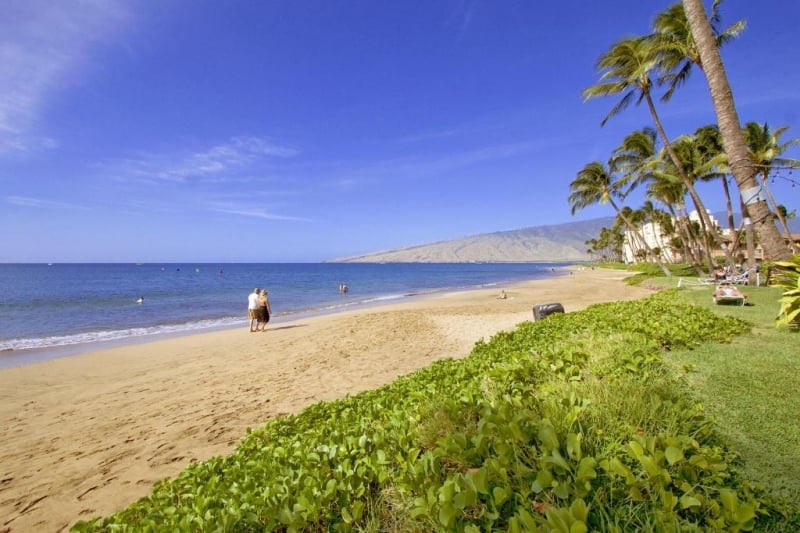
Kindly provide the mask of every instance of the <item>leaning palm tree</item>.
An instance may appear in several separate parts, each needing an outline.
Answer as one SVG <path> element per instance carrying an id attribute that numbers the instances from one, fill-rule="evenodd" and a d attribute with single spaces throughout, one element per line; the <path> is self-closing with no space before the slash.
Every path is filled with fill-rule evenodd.
<path id="1" fill-rule="evenodd" d="M 684 174 L 688 177 L 691 183 L 717 176 L 718 172 L 716 167 L 718 160 L 712 160 L 707 162 L 703 160 L 693 136 L 683 135 L 672 142 L 673 151 L 677 156 Z M 720 242 L 721 238 L 715 225 L 710 222 L 710 217 L 700 217 L 700 210 L 704 208 L 696 202 L 693 196 L 689 195 L 694 205 L 695 211 L 698 215 L 698 220 L 700 228 L 699 236 L 708 266 L 709 272 L 715 270 L 715 263 L 712 253 L 712 241 Z M 660 158 L 661 163 L 653 173 L 658 174 L 663 178 L 669 177 L 671 181 L 683 181 L 681 174 L 671 157 L 667 157 L 666 149 L 661 149 Z"/>
<path id="2" fill-rule="evenodd" d="M 656 149 L 657 132 L 652 128 L 646 127 L 641 130 L 635 131 L 625 137 L 621 145 L 615 149 L 610 160 L 611 168 L 622 174 L 620 180 L 626 185 L 628 193 L 641 184 L 650 183 L 657 179 L 655 173 L 663 166 Z M 681 195 L 665 204 L 674 218 L 679 219 L 672 202 L 684 204 L 684 197 L 686 193 L 685 185 L 679 180 L 673 186 L 680 186 Z M 696 266 L 699 275 L 703 275 L 699 262 L 694 259 L 693 251 L 685 237 L 688 233 L 681 232 L 682 225 L 679 221 L 678 226 L 682 241 L 692 264 Z"/>
<path id="3" fill-rule="evenodd" d="M 619 182 L 624 189 L 623 196 L 627 196 L 636 187 L 653 179 L 652 172 L 657 162 L 653 160 L 657 157 L 656 146 L 657 132 L 652 128 L 646 127 L 628 134 L 613 152 L 609 161 L 610 169 L 620 176 Z M 654 218 L 656 210 L 651 202 L 645 202 L 642 208 L 635 212 L 643 215 L 642 222 L 658 223 Z M 632 222 L 637 223 L 635 216 L 629 216 Z M 657 240 L 661 240 L 662 235 L 653 235 Z M 664 248 L 663 244 L 660 248 Z"/>
<path id="4" fill-rule="evenodd" d="M 668 101 L 673 95 L 677 88 L 684 84 L 689 78 L 694 66 L 699 67 L 702 71 L 702 66 L 699 53 L 690 29 L 683 4 L 679 1 L 657 15 L 653 24 L 654 33 L 650 37 L 655 43 L 659 57 L 659 68 L 662 72 L 658 82 L 666 84 L 667 89 L 662 97 L 662 101 Z M 719 29 L 721 18 L 719 8 L 722 0 L 714 0 L 709 18 L 718 48 L 738 37 L 745 28 L 746 24 L 744 20 L 739 20 L 723 30 Z"/>
<path id="5" fill-rule="evenodd" d="M 669 87 L 662 99 L 666 101 L 671 97 L 677 87 L 687 80 L 694 65 L 704 71 L 700 52 L 691 30 L 684 5 L 680 2 L 673 5 L 657 16 L 654 22 L 655 33 L 651 36 L 658 51 L 660 68 L 662 72 L 659 82 L 666 83 Z M 738 36 L 745 27 L 745 22 L 741 20 L 736 22 L 723 31 L 718 28 L 721 20 L 719 9 L 721 0 L 714 0 L 708 21 L 717 47 L 718 48 Z M 728 221 L 734 245 L 738 245 L 738 230 L 734 229 L 732 204 L 727 185 L 727 176 L 722 176 L 728 214 Z M 747 224 L 748 242 L 752 242 L 752 226 Z M 732 255 L 726 247 L 726 257 L 729 264 L 732 260 Z M 717 142 L 720 153 L 722 150 L 721 137 Z M 747 207 L 741 209 L 743 216 L 747 216 Z M 709 132 L 713 135 L 707 139 L 713 140 L 714 132 Z"/>
<path id="6" fill-rule="evenodd" d="M 679 1 L 657 15 L 653 24 L 654 33 L 650 36 L 657 51 L 659 68 L 661 72 L 658 83 L 667 85 L 667 89 L 661 100 L 667 102 L 673 95 L 677 88 L 686 82 L 695 66 L 702 70 L 702 62 L 688 22 L 683 4 Z M 715 0 L 712 5 L 709 20 L 717 46 L 720 47 L 738 37 L 746 25 L 744 20 L 739 20 L 725 29 L 720 29 L 721 17 L 719 9 L 722 0 Z M 700 127 L 695 133 L 700 151 L 706 153 L 708 159 L 713 158 L 724 152 L 717 126 Z M 729 232 L 735 233 L 732 203 L 726 175 L 720 175 L 726 202 Z M 727 254 L 728 264 L 732 258 Z"/>
<path id="7" fill-rule="evenodd" d="M 698 178 L 705 181 L 711 181 L 719 178 L 722 185 L 726 204 L 729 231 L 731 236 L 731 248 L 724 248 L 726 255 L 726 263 L 730 266 L 734 264 L 734 258 L 741 242 L 740 233 L 745 230 L 747 243 L 752 243 L 754 239 L 752 225 L 746 224 L 744 218 L 737 228 L 734 223 L 733 208 L 728 179 L 731 174 L 719 129 L 715 124 L 698 128 L 695 134 L 698 149 L 701 153 L 704 161 L 709 162 L 715 162 L 720 173 Z M 744 217 L 748 214 L 740 193 L 740 211 Z M 752 259 L 753 253 L 749 250 L 748 254 Z"/>
<path id="8" fill-rule="evenodd" d="M 585 165 L 570 184 L 570 193 L 568 200 L 573 215 L 587 206 L 603 203 L 609 203 L 617 214 L 621 218 L 628 229 L 653 257 L 666 276 L 671 276 L 670 272 L 658 257 L 654 255 L 636 227 L 628 218 L 621 214 L 621 209 L 613 199 L 620 196 L 620 185 L 606 165 L 601 162 L 595 161 Z"/>
<path id="9" fill-rule="evenodd" d="M 628 243 L 632 257 L 647 261 L 652 257 L 655 258 L 660 257 L 653 246 L 651 246 L 644 236 L 644 226 L 645 220 L 641 211 L 632 209 L 630 206 L 622 206 L 616 217 L 617 225 L 628 225 L 627 222 L 638 230 L 635 232 L 628 232 L 627 236 Z"/>
<path id="10" fill-rule="evenodd" d="M 702 182 L 710 182 L 724 179 L 727 168 L 727 159 L 723 151 L 715 154 L 706 152 L 701 138 L 695 135 L 682 135 L 673 141 L 676 152 L 680 157 L 685 170 L 693 183 Z M 706 226 L 701 217 L 699 221 L 703 230 L 711 241 L 721 242 L 721 230 L 714 221 L 711 226 Z M 723 191 L 727 199 L 729 195 L 727 183 L 723 182 Z"/>
<path id="11" fill-rule="evenodd" d="M 703 269 L 699 251 L 701 246 L 695 237 L 691 227 L 688 212 L 686 208 L 686 187 L 680 179 L 676 178 L 674 174 L 663 170 L 663 162 L 658 161 L 651 173 L 651 178 L 647 185 L 647 197 L 657 201 L 666 207 L 675 222 L 675 227 L 685 255 L 699 276 L 706 274 Z"/>
<path id="12" fill-rule="evenodd" d="M 634 100 L 637 105 L 645 101 L 659 136 L 666 150 L 679 172 L 689 193 L 698 209 L 699 215 L 707 227 L 713 226 L 704 205 L 691 180 L 682 167 L 680 159 L 672 148 L 653 101 L 652 94 L 654 83 L 652 76 L 658 66 L 659 58 L 657 44 L 650 36 L 623 39 L 617 42 L 604 54 L 598 59 L 597 68 L 602 72 L 600 82 L 584 89 L 582 94 L 586 100 L 604 96 L 623 94 L 618 103 L 614 106 L 601 123 L 602 126 L 612 117 L 630 105 Z"/>
<path id="13" fill-rule="evenodd" d="M 636 187 L 650 179 L 650 171 L 652 158 L 656 155 L 656 133 L 654 129 L 646 127 L 641 130 L 637 130 L 627 135 L 619 146 L 613 152 L 609 162 L 612 171 L 620 174 L 620 183 L 626 187 L 625 195 L 629 194 Z"/>
<path id="14" fill-rule="evenodd" d="M 709 162 L 714 161 L 718 164 L 720 171 L 718 175 L 707 176 L 706 181 L 719 177 L 721 182 L 726 204 L 726 213 L 729 231 L 733 232 L 735 228 L 733 205 L 728 180 L 729 175 L 727 161 L 727 157 L 725 153 L 718 127 L 714 125 L 701 126 L 696 130 L 694 135 L 696 143 L 696 149 L 703 162 Z"/>
<path id="15" fill-rule="evenodd" d="M 645 200 L 641 207 L 636 210 L 636 217 L 633 219 L 641 225 L 650 224 L 652 229 L 654 239 L 658 249 L 662 251 L 669 247 L 665 239 L 670 236 L 672 225 L 668 214 L 664 211 L 656 207 L 654 203 L 650 200 Z M 662 258 L 667 261 L 667 256 Z"/>
<path id="16" fill-rule="evenodd" d="M 795 245 L 787 222 L 768 185 L 769 176 L 773 168 L 777 166 L 795 168 L 800 168 L 800 160 L 782 157 L 781 156 L 787 149 L 793 146 L 800 145 L 800 138 L 792 139 L 784 143 L 779 142 L 781 137 L 788 129 L 787 125 L 771 131 L 767 123 L 761 124 L 754 122 L 748 122 L 745 127 L 744 133 L 749 155 L 754 164 L 757 165 L 757 171 L 761 179 L 762 186 L 772 206 L 772 210 L 778 218 L 790 246 L 795 254 L 800 253 L 800 249 Z"/>
<path id="17" fill-rule="evenodd" d="M 685 202 L 686 190 L 684 184 L 672 174 L 662 170 L 657 166 L 651 173 L 651 178 L 647 185 L 647 197 L 656 200 L 666 207 L 675 223 L 675 228 L 685 257 L 692 265 L 698 275 L 702 277 L 705 273 L 702 267 L 699 255 L 695 253 L 700 247 L 691 230 Z"/>
<path id="18" fill-rule="evenodd" d="M 682 0 L 691 32 L 695 42 L 703 69 L 711 94 L 720 130 L 732 173 L 737 183 L 740 193 L 746 200 L 746 210 L 754 225 L 766 258 L 773 260 L 786 260 L 791 256 L 791 252 L 784 242 L 776 227 L 765 198 L 751 192 L 759 190 L 755 167 L 749 159 L 732 93 L 712 28 L 706 15 L 702 0 Z"/>

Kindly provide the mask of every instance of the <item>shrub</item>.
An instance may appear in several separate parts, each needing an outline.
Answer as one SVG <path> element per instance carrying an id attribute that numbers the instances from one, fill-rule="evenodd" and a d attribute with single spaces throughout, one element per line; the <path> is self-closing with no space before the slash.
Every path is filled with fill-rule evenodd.
<path id="1" fill-rule="evenodd" d="M 800 326 L 800 255 L 794 255 L 790 261 L 774 263 L 778 270 L 773 275 L 772 284 L 782 288 L 784 291 L 780 300 L 781 306 L 776 322 L 777 326 L 785 325 L 797 330 Z"/>
<path id="2" fill-rule="evenodd" d="M 596 305 L 580 312 L 555 315 L 477 343 L 469 358 L 440 361 L 385 386 L 341 400 L 313 405 L 297 415 L 278 419 L 248 433 L 233 455 L 193 465 L 174 479 L 157 483 L 152 494 L 113 516 L 75 524 L 75 531 L 361 531 L 365 530 L 446 531 L 728 530 L 750 530 L 763 519 L 777 521 L 774 510 L 737 477 L 736 456 L 714 435 L 713 426 L 663 364 L 660 354 L 673 347 L 689 348 L 708 341 L 726 342 L 749 327 L 742 321 L 683 303 L 672 290 L 640 301 Z M 796 516 L 796 510 L 788 510 L 780 519 Z"/>

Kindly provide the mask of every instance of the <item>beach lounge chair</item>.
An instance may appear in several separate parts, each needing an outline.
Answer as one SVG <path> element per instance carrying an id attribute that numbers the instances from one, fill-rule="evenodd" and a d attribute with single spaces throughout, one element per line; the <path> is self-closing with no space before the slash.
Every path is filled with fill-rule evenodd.
<path id="1" fill-rule="evenodd" d="M 735 284 L 740 284 L 747 285 L 749 282 L 749 270 L 746 270 L 740 274 L 730 277 L 729 281 Z"/>
<path id="2" fill-rule="evenodd" d="M 717 286 L 712 295 L 713 302 L 718 305 L 721 304 L 732 304 L 744 306 L 746 301 L 746 295 L 743 293 L 729 281 L 723 281 Z"/>
<path id="3" fill-rule="evenodd" d="M 696 278 L 686 278 L 680 277 L 678 281 L 677 287 L 680 288 L 684 286 L 705 286 L 714 285 L 716 282 L 716 280 L 712 278 L 694 279 Z"/>

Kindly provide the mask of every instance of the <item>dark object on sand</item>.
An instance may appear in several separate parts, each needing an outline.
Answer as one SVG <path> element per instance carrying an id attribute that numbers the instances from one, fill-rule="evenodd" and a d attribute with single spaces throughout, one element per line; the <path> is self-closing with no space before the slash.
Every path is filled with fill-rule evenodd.
<path id="1" fill-rule="evenodd" d="M 533 309 L 533 314 L 534 320 L 540 320 L 552 314 L 557 313 L 564 313 L 564 307 L 559 303 L 551 303 L 547 304 L 534 305 Z"/>

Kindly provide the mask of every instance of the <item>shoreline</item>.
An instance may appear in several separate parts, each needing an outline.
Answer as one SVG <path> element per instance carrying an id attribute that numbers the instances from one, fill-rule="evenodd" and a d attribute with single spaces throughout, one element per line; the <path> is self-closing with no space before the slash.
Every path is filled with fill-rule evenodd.
<path id="1" fill-rule="evenodd" d="M 205 332 L 111 348 L 0 370 L 0 416 L 9 422 L 0 430 L 0 531 L 63 531 L 78 521 L 114 513 L 149 493 L 157 480 L 176 475 L 191 463 L 231 453 L 248 428 L 260 427 L 272 418 L 298 412 L 315 402 L 332 400 L 378 387 L 442 358 L 459 358 L 468 355 L 474 343 L 532 318 L 532 306 L 560 301 L 568 313 L 598 302 L 639 298 L 651 293 L 648 289 L 629 286 L 622 281 L 630 272 L 586 269 L 562 276 L 465 291 L 438 293 L 418 298 L 273 323 L 266 333 L 249 333 L 244 327 Z M 504 301 L 496 297 L 502 288 L 508 296 Z"/>
<path id="2" fill-rule="evenodd" d="M 133 334 L 123 332 L 135 330 L 113 330 L 103 333 L 112 335 L 108 338 L 70 342 L 26 348 L 14 348 L 0 349 L 0 369 L 18 367 L 54 359 L 73 356 L 120 347 L 132 345 L 139 345 L 167 339 L 218 331 L 231 330 L 247 326 L 247 316 L 225 317 L 200 321 L 211 323 L 207 325 L 198 325 L 194 323 L 166 324 L 135 329 L 152 329 L 157 331 Z M 420 290 L 416 292 L 390 294 L 333 305 L 298 309 L 274 314 L 271 324 L 277 324 L 310 318 L 414 301 L 419 299 L 432 298 L 452 292 L 468 292 L 493 288 L 499 289 L 513 284 L 532 280 L 508 280 L 479 285 L 462 287 Z M 568 268 L 559 274 L 566 275 Z M 102 332 L 95 332 L 88 335 L 98 335 Z"/>

